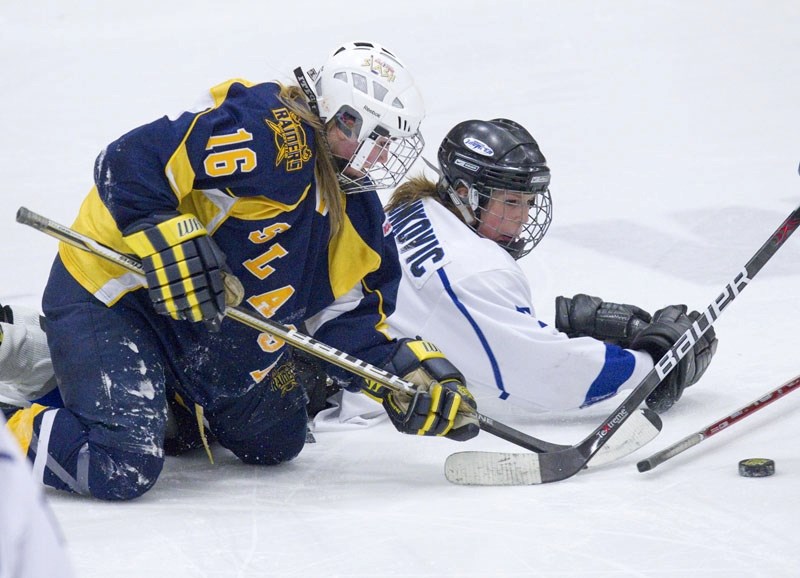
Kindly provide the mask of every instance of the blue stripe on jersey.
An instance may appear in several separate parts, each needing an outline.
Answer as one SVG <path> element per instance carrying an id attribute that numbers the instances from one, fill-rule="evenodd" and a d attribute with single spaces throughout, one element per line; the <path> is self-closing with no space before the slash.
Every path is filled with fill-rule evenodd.
<path id="1" fill-rule="evenodd" d="M 460 301 L 453 290 L 451 286 L 444 267 L 439 267 L 437 270 L 438 275 L 447 293 L 450 297 L 454 304 L 467 320 L 472 327 L 482 346 L 489 360 L 494 375 L 496 387 L 501 391 L 500 399 L 505 399 L 510 396 L 505 390 L 502 377 L 498 363 L 489 344 L 482 331 L 465 306 Z"/>
<path id="2" fill-rule="evenodd" d="M 632 375 L 635 365 L 635 358 L 631 353 L 617 346 L 606 344 L 605 362 L 601 371 L 588 390 L 582 407 L 596 403 L 616 394 L 619 387 Z"/>

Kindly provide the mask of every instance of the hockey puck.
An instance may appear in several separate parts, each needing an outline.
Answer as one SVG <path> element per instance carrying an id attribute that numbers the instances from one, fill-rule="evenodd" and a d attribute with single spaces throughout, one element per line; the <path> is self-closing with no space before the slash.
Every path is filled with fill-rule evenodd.
<path id="1" fill-rule="evenodd" d="M 775 472 L 775 465 L 774 460 L 762 458 L 751 458 L 740 461 L 738 467 L 740 475 L 746 477 L 765 477 L 773 475 Z"/>

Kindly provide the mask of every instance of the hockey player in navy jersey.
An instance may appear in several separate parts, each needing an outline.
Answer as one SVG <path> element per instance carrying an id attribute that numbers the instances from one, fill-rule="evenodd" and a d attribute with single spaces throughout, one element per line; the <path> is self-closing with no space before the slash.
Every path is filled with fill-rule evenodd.
<path id="1" fill-rule="evenodd" d="M 83 202 L 73 226 L 78 231 L 143 261 L 148 287 L 122 269 L 95 256 L 61 243 L 43 297 L 49 347 L 65 408 L 36 404 L 13 413 L 8 425 L 30 459 L 40 464 L 41 482 L 55 488 L 111 500 L 135 499 L 153 486 L 162 470 L 168 396 L 175 398 L 212 432 L 218 442 L 248 464 L 276 464 L 295 458 L 304 444 L 307 420 L 303 390 L 299 387 L 284 343 L 221 318 L 225 305 L 242 302 L 282 324 L 312 323 L 317 339 L 420 384 L 416 398 L 395 394 L 383 395 L 384 407 L 397 428 L 406 433 L 468 439 L 478 433 L 474 402 L 460 374 L 434 346 L 416 339 L 391 339 L 384 320 L 393 312 L 400 273 L 395 245 L 375 189 L 396 187 L 424 146 L 418 129 L 424 115 L 421 98 L 406 67 L 387 49 L 372 43 L 351 43 L 338 49 L 319 71 L 296 71 L 299 86 L 233 80 L 213 87 L 198 108 L 139 127 L 105 147 L 95 163 L 95 186 Z"/>

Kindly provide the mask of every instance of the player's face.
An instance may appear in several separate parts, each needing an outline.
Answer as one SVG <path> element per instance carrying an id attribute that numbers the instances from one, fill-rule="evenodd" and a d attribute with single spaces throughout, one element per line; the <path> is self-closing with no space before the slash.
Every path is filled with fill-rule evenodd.
<path id="1" fill-rule="evenodd" d="M 374 141 L 367 139 L 362 146 L 371 148 L 361 168 L 357 169 L 349 165 L 343 170 L 344 174 L 352 178 L 361 178 L 376 164 L 385 164 L 388 159 L 388 149 L 391 143 L 389 137 L 379 137 Z M 349 136 L 333 124 L 328 131 L 328 138 L 331 151 L 334 156 L 345 160 L 350 161 L 361 144 L 357 139 L 356 135 Z"/>
<path id="2" fill-rule="evenodd" d="M 509 243 L 517 237 L 529 219 L 529 204 L 533 199 L 533 195 L 514 191 L 493 189 L 492 196 L 481 213 L 481 221 L 477 229 L 479 234 L 493 241 L 500 243 Z"/>

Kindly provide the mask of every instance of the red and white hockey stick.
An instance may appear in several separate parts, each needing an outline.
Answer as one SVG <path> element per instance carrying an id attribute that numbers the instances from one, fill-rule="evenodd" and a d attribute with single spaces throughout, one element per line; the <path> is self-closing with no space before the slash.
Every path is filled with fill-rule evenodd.
<path id="1" fill-rule="evenodd" d="M 797 376 L 754 401 L 697 432 L 692 434 L 670 446 L 638 462 L 637 467 L 638 471 L 645 472 L 650 470 L 712 436 L 727 428 L 800 387 L 800 376 Z"/>

